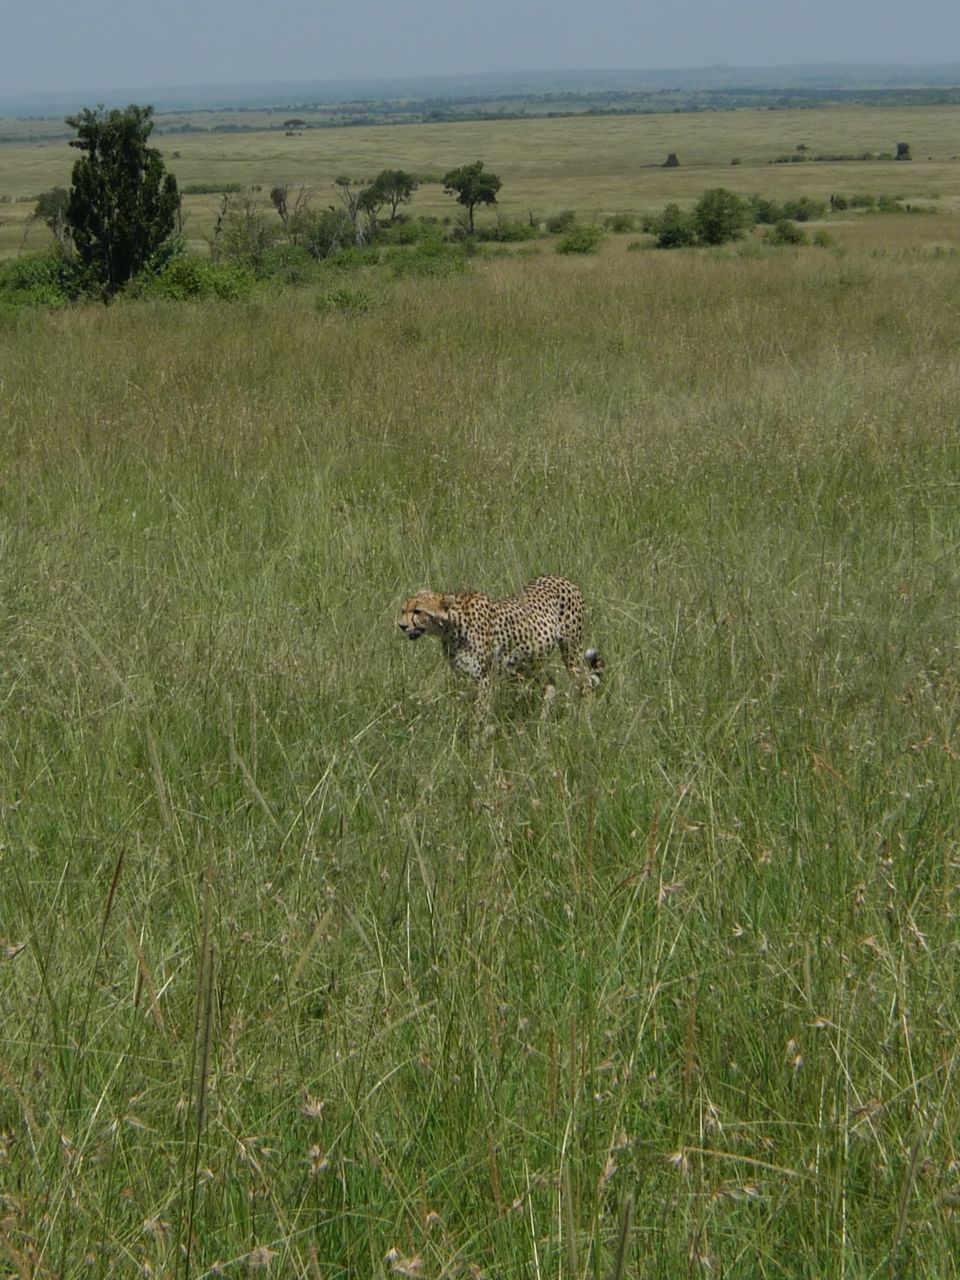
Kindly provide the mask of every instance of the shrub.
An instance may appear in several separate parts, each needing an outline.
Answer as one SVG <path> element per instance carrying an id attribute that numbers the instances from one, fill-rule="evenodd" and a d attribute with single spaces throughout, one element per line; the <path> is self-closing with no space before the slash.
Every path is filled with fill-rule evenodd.
<path id="1" fill-rule="evenodd" d="M 660 248 L 673 248 L 689 246 L 695 243 L 697 235 L 696 227 L 692 215 L 681 210 L 677 204 L 671 203 L 666 206 L 659 218 L 655 219 L 651 229 L 656 236 L 656 245 Z"/>
<path id="2" fill-rule="evenodd" d="M 526 222 L 501 219 L 492 225 L 478 228 L 475 233 L 477 240 L 484 241 L 513 242 L 524 242 L 538 237 L 539 232 L 537 227 Z"/>
<path id="3" fill-rule="evenodd" d="M 637 220 L 633 215 L 626 213 L 618 213 L 609 216 L 605 220 L 605 224 L 606 229 L 614 233 L 621 234 L 632 233 L 637 230 Z"/>
<path id="4" fill-rule="evenodd" d="M 805 195 L 785 202 L 782 207 L 781 217 L 798 222 L 803 222 L 818 218 L 824 214 L 826 207 L 825 202 L 813 200 Z"/>
<path id="5" fill-rule="evenodd" d="M 597 253 L 605 237 L 605 232 L 598 223 L 576 225 L 560 238 L 556 246 L 556 252 L 563 254 L 579 254 L 583 255 Z"/>
<path id="6" fill-rule="evenodd" d="M 774 224 L 785 216 L 781 207 L 774 201 L 755 194 L 748 200 L 754 220 L 757 224 Z"/>
<path id="7" fill-rule="evenodd" d="M 813 237 L 813 244 L 818 247 L 825 248 L 831 247 L 834 243 L 834 239 L 829 232 L 821 228 L 816 231 Z"/>
<path id="8" fill-rule="evenodd" d="M 424 233 L 423 227 L 416 222 L 406 219 L 399 218 L 396 222 L 380 229 L 377 237 L 378 243 L 397 245 L 409 245 L 417 243 Z"/>
<path id="9" fill-rule="evenodd" d="M 787 218 L 781 218 L 764 233 L 764 242 L 773 245 L 783 246 L 790 245 L 800 245 L 806 243 L 806 234 L 803 229 Z"/>
<path id="10" fill-rule="evenodd" d="M 265 210 L 250 189 L 239 194 L 225 198 L 211 250 L 214 260 L 224 260 L 234 266 L 249 268 L 257 272 L 261 270 L 268 251 L 278 239 L 279 227 L 273 222 L 268 220 Z"/>
<path id="11" fill-rule="evenodd" d="M 359 246 L 351 245 L 336 250 L 324 259 L 324 266 L 331 269 L 344 270 L 351 270 L 378 265 L 381 259 L 380 250 L 373 246 Z"/>
<path id="12" fill-rule="evenodd" d="M 413 248 L 394 247 L 386 251 L 383 259 L 395 278 L 446 278 L 465 273 L 469 267 L 467 252 L 463 246 L 432 238 L 423 240 Z"/>
<path id="13" fill-rule="evenodd" d="M 140 299 L 180 301 L 203 299 L 234 300 L 248 296 L 256 282 L 253 269 L 240 264 L 217 261 L 192 253 L 179 253 L 158 270 L 142 272 L 126 287 L 125 296 Z"/>
<path id="14" fill-rule="evenodd" d="M 377 299 L 369 292 L 365 290 L 343 287 L 319 294 L 316 299 L 316 308 L 323 312 L 330 312 L 360 314 L 370 311 L 377 305 Z"/>
<path id="15" fill-rule="evenodd" d="M 547 232 L 554 234 L 562 234 L 571 230 L 576 223 L 576 216 L 575 211 L 567 209 L 559 212 L 547 218 L 545 224 Z"/>
<path id="16" fill-rule="evenodd" d="M 355 236 L 352 223 L 346 211 L 330 209 L 320 210 L 302 208 L 290 217 L 289 231 L 292 242 L 306 249 L 314 259 L 323 260 L 354 244 Z"/>
<path id="17" fill-rule="evenodd" d="M 744 227 L 752 220 L 750 206 L 735 193 L 721 187 L 705 192 L 693 210 L 693 219 L 698 238 L 705 244 L 718 245 L 738 238 L 742 235 Z"/>
<path id="18" fill-rule="evenodd" d="M 181 194 L 189 195 L 212 194 L 237 194 L 244 190 L 243 184 L 238 182 L 225 183 L 197 182 L 183 185 L 180 189 Z"/>
<path id="19" fill-rule="evenodd" d="M 848 209 L 848 200 L 843 194 L 832 194 L 830 197 L 830 206 L 832 210 L 841 211 Z"/>
<path id="20" fill-rule="evenodd" d="M 26 255 L 0 263 L 0 299 L 10 306 L 63 306 L 81 293 L 80 273 L 74 260 L 57 251 Z"/>
<path id="21" fill-rule="evenodd" d="M 261 262 L 260 273 L 263 277 L 276 280 L 291 286 L 304 285 L 315 278 L 319 269 L 316 259 L 305 246 L 292 243 L 281 243 L 274 245 L 266 251 Z"/>

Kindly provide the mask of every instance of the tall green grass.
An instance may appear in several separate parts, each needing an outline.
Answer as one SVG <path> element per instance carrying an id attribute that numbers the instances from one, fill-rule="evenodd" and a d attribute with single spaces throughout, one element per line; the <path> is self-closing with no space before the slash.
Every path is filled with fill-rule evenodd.
<path id="1" fill-rule="evenodd" d="M 374 312 L 319 311 L 311 292 L 237 304 L 130 303 L 27 317 L 4 333 L 0 510 L 0 877 L 0 1256 L 4 1275 L 579 1276 L 956 1276 L 957 1270 L 958 539 L 957 260 L 824 253 L 626 254 L 608 247 L 594 259 L 484 260 L 459 279 L 391 281 Z M 565 572 L 583 587 L 608 679 L 597 699 L 550 713 L 499 690 L 492 741 L 470 742 L 468 696 L 428 643 L 406 645 L 395 626 L 399 598 L 422 585 L 509 591 L 538 572 Z"/>

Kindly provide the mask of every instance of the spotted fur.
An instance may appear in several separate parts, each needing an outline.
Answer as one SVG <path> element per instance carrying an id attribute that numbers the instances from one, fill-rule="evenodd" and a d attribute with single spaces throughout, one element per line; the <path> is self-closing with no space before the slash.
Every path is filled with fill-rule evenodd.
<path id="1" fill-rule="evenodd" d="M 604 671 L 602 659 L 594 648 L 580 654 L 584 614 L 582 593 L 576 585 L 561 576 L 541 576 L 513 595 L 495 600 L 476 592 L 440 593 L 424 589 L 403 603 L 399 627 L 413 641 L 424 635 L 438 636 L 447 659 L 455 671 L 476 681 L 478 719 L 485 719 L 493 676 L 498 674 L 510 677 L 528 677 L 534 675 L 554 649 L 558 649 L 568 673 L 582 692 L 599 684 Z M 552 696 L 553 686 L 548 683 L 545 694 Z"/>

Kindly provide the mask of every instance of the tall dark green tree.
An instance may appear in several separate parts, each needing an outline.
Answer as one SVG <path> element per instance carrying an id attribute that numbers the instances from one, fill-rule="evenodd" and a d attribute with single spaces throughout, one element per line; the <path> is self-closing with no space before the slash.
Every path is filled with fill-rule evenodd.
<path id="1" fill-rule="evenodd" d="M 443 180 L 444 191 L 448 194 L 455 195 L 458 202 L 466 208 L 468 216 L 468 231 L 472 235 L 474 231 L 474 208 L 480 204 L 492 205 L 497 203 L 496 196 L 502 184 L 501 179 L 495 174 L 484 171 L 483 161 L 478 161 L 447 172 Z"/>
<path id="2" fill-rule="evenodd" d="M 66 217 L 78 257 L 90 284 L 110 298 L 150 262 L 158 259 L 171 246 L 179 208 L 179 194 L 175 178 L 166 172 L 160 152 L 146 144 L 152 128 L 153 107 L 130 105 L 124 110 L 85 109 L 66 121 L 79 135 L 69 144 L 83 152 L 74 165 Z"/>

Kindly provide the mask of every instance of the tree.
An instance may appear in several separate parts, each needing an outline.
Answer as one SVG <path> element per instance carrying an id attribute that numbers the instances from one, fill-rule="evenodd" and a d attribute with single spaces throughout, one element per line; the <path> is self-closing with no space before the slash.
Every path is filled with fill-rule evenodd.
<path id="1" fill-rule="evenodd" d="M 302 186 L 295 191 L 287 182 L 281 182 L 272 187 L 270 193 L 270 200 L 279 215 L 285 231 L 289 232 L 291 220 L 295 218 L 301 210 L 308 205 L 314 194 L 312 189 Z"/>
<path id="2" fill-rule="evenodd" d="M 733 192 L 721 187 L 705 192 L 693 210 L 693 219 L 698 237 L 703 243 L 717 245 L 738 238 L 746 224 L 751 221 L 751 213 L 749 205 Z"/>
<path id="3" fill-rule="evenodd" d="M 252 191 L 246 190 L 235 194 L 225 194 L 215 223 L 211 246 L 211 256 L 214 261 L 225 261 L 235 266 L 249 267 L 257 272 L 262 268 L 266 254 L 276 240 L 276 227 L 268 222 L 265 211 Z"/>
<path id="4" fill-rule="evenodd" d="M 364 200 L 375 216 L 384 205 L 390 205 L 390 221 L 395 222 L 400 204 L 409 202 L 419 183 L 413 175 L 405 171 L 385 169 L 376 176 L 364 193 Z"/>
<path id="5" fill-rule="evenodd" d="M 501 179 L 497 175 L 484 171 L 483 161 L 477 161 L 472 164 L 448 171 L 443 180 L 444 193 L 456 196 L 458 203 L 466 208 L 468 216 L 468 230 L 471 236 L 474 232 L 474 209 L 478 204 L 493 205 L 497 203 L 496 196 L 502 185 Z"/>
<path id="6" fill-rule="evenodd" d="M 312 257 L 321 260 L 354 243 L 354 233 L 353 226 L 346 212 L 332 207 L 320 211 L 304 207 L 290 219 L 290 236 L 293 243 L 305 249 Z"/>
<path id="7" fill-rule="evenodd" d="M 905 142 L 897 142 L 895 159 L 898 161 L 908 161 L 912 159 L 910 144 Z"/>
<path id="8" fill-rule="evenodd" d="M 373 198 L 390 207 L 390 221 L 396 223 L 399 206 L 406 205 L 420 184 L 412 174 L 403 169 L 381 169 L 369 186 Z"/>
<path id="9" fill-rule="evenodd" d="M 56 186 L 39 194 L 30 222 L 39 220 L 45 223 L 55 238 L 61 249 L 66 249 L 70 239 L 70 232 L 67 220 L 67 212 L 70 196 L 66 188 Z"/>
<path id="10" fill-rule="evenodd" d="M 354 242 L 358 247 L 365 243 L 366 237 L 360 219 L 362 213 L 370 213 L 369 204 L 365 200 L 367 188 L 363 182 L 354 186 L 354 180 L 348 176 L 341 175 L 334 180 L 342 203 L 352 226 Z"/>
<path id="11" fill-rule="evenodd" d="M 286 231 L 289 217 L 289 185 L 283 182 L 275 185 L 270 192 L 270 199 L 280 218 Z"/>
<path id="12" fill-rule="evenodd" d="M 172 247 L 180 204 L 176 178 L 167 173 L 159 151 L 146 145 L 152 129 L 153 107 L 131 105 L 123 110 L 86 109 L 66 121 L 79 135 L 69 144 L 83 153 L 74 165 L 66 218 L 80 262 L 91 282 L 109 299 L 150 262 Z"/>

